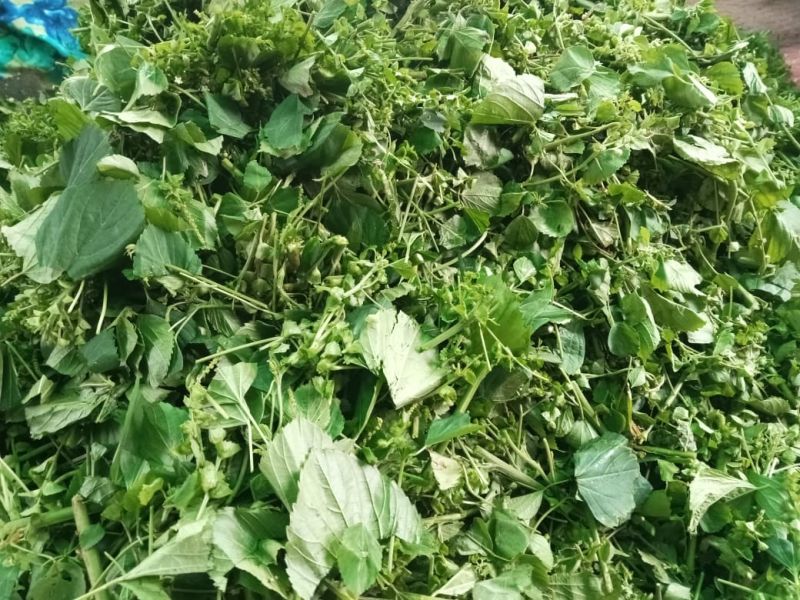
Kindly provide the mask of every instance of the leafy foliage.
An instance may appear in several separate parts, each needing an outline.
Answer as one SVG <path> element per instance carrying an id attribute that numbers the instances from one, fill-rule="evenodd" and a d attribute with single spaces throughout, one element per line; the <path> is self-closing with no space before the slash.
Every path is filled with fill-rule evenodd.
<path id="1" fill-rule="evenodd" d="M 798 95 L 764 36 L 742 36 L 705 1 L 687 5 L 679 0 L 400 2 L 394 0 L 256 1 L 125 0 L 87 4 L 80 33 L 86 53 L 51 96 L 5 107 L 0 121 L 0 598 L 161 600 L 175 598 L 344 598 L 605 599 L 622 598 L 788 598 L 796 596 L 800 566 L 798 449 L 800 445 L 800 233 Z"/>

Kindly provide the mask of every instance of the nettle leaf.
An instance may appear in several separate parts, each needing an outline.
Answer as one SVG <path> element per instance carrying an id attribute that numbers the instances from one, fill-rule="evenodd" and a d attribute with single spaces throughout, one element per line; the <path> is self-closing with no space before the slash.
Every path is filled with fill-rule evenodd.
<path id="1" fill-rule="evenodd" d="M 457 437 L 470 434 L 480 429 L 479 425 L 471 423 L 471 419 L 469 413 L 462 413 L 458 412 L 443 418 L 438 418 L 432 421 L 427 433 L 425 440 L 425 447 L 430 447 L 448 441 Z"/>
<path id="2" fill-rule="evenodd" d="M 779 263 L 800 247 L 800 208 L 787 201 L 781 201 L 774 211 L 769 212 L 764 221 L 764 237 L 766 241 L 766 251 L 770 259 L 775 263 Z"/>
<path id="3" fill-rule="evenodd" d="M 558 91 L 566 91 L 581 83 L 592 75 L 595 71 L 595 62 L 591 52 L 586 46 L 573 46 L 565 49 L 550 74 L 550 83 Z"/>
<path id="4" fill-rule="evenodd" d="M 106 400 L 108 396 L 89 387 L 81 387 L 73 381 L 51 397 L 47 401 L 37 405 L 28 405 L 25 409 L 25 415 L 30 434 L 33 438 L 39 438 L 46 434 L 52 434 L 86 418 Z"/>
<path id="5" fill-rule="evenodd" d="M 738 176 L 742 168 L 738 161 L 731 156 L 725 148 L 698 136 L 690 135 L 684 140 L 677 138 L 673 139 L 673 145 L 677 154 L 686 160 L 704 167 L 711 172 L 727 179 L 733 179 Z"/>
<path id="6" fill-rule="evenodd" d="M 592 185 L 608 179 L 610 177 L 626 164 L 630 156 L 630 147 L 623 148 L 614 148 L 603 150 L 589 163 L 582 176 L 585 183 Z"/>
<path id="7" fill-rule="evenodd" d="M 475 125 L 532 125 L 538 120 L 544 109 L 544 82 L 534 75 L 524 74 L 508 79 L 504 79 L 493 85 L 491 90 L 488 94 L 475 108 L 472 115 L 471 123 Z"/>
<path id="8" fill-rule="evenodd" d="M 209 122 L 212 127 L 221 134 L 240 139 L 246 136 L 252 129 L 243 121 L 240 110 L 233 100 L 223 96 L 206 93 L 205 97 Z"/>
<path id="9" fill-rule="evenodd" d="M 40 266 L 58 272 L 65 272 L 71 279 L 83 279 L 103 270 L 120 257 L 125 246 L 137 236 L 144 226 L 144 211 L 132 183 L 117 181 L 102 181 L 93 183 L 73 185 L 65 189 L 50 212 L 43 220 L 36 234 L 37 261 Z"/>
<path id="10" fill-rule="evenodd" d="M 382 373 L 386 379 L 392 399 L 396 407 L 400 407 L 427 395 L 437 388 L 445 375 L 438 363 L 438 355 L 435 348 L 420 352 L 418 349 L 423 342 L 419 325 L 404 313 L 391 308 L 380 310 L 367 318 L 367 322 L 359 338 L 364 359 L 368 368 L 375 373 Z"/>
<path id="11" fill-rule="evenodd" d="M 489 218 L 497 213 L 500 206 L 500 200 L 503 189 L 503 184 L 497 176 L 490 172 L 479 172 L 471 184 L 462 194 L 462 201 L 465 208 L 472 220 L 479 229 L 484 230 L 488 227 Z"/>
<path id="12" fill-rule="evenodd" d="M 23 259 L 22 269 L 28 278 L 39 283 L 49 283 L 57 279 L 61 272 L 61 269 L 43 266 L 39 263 L 36 247 L 36 236 L 42 224 L 55 207 L 59 197 L 51 197 L 37 210 L 33 212 L 14 226 L 4 226 L 1 231 L 17 256 Z"/>
<path id="13" fill-rule="evenodd" d="M 98 177 L 96 166 L 102 158 L 112 153 L 112 149 L 104 132 L 94 124 L 85 126 L 78 137 L 66 143 L 61 151 L 59 162 L 59 171 L 67 186 L 81 185 L 95 181 Z"/>
<path id="14" fill-rule="evenodd" d="M 167 232 L 153 225 L 148 225 L 137 241 L 133 264 L 133 275 L 141 278 L 166 276 L 171 274 L 170 267 L 177 267 L 193 273 L 200 273 L 202 265 L 200 260 L 186 240 L 185 234 L 178 232 Z"/>
<path id="15" fill-rule="evenodd" d="M 617 434 L 606 433 L 602 436 L 594 439 L 583 445 L 575 455 L 575 477 L 581 498 L 585 501 L 595 518 L 606 527 L 616 527 L 629 519 L 636 505 L 636 496 L 638 481 L 641 477 L 638 462 L 634 453 L 628 446 L 625 438 Z"/>
<path id="16" fill-rule="evenodd" d="M 316 61 L 316 57 L 312 56 L 294 65 L 285 73 L 279 79 L 279 83 L 291 93 L 296 94 L 302 97 L 307 97 L 313 95 L 313 90 L 310 84 L 311 79 L 310 72 Z"/>
<path id="17" fill-rule="evenodd" d="M 97 169 L 100 174 L 109 177 L 117 179 L 137 179 L 140 174 L 135 162 L 125 156 L 117 154 L 102 157 L 97 163 Z"/>
<path id="18" fill-rule="evenodd" d="M 313 112 L 300 99 L 298 95 L 292 93 L 278 105 L 272 113 L 268 121 L 261 130 L 260 136 L 278 155 L 289 156 L 299 153 L 308 142 L 303 132 L 304 118 Z"/>
<path id="19" fill-rule="evenodd" d="M 297 500 L 291 511 L 289 526 L 287 530 L 286 561 L 289 578 L 296 593 L 303 599 L 312 599 L 319 584 L 337 563 L 337 553 L 346 530 L 355 525 L 363 525 L 375 539 L 382 541 L 394 536 L 409 543 L 418 543 L 423 531 L 420 517 L 409 500 L 398 486 L 385 478 L 374 467 L 361 465 L 355 457 L 337 450 L 313 449 L 301 470 Z"/>
<path id="20" fill-rule="evenodd" d="M 223 362 L 218 366 L 216 374 L 206 389 L 213 400 L 213 407 L 217 413 L 220 413 L 216 424 L 222 426 L 229 426 L 245 424 L 249 426 L 258 421 L 245 396 L 252 386 L 256 378 L 258 369 L 256 363 L 237 363 Z M 260 410 L 256 410 L 257 416 L 260 417 Z"/>
<path id="21" fill-rule="evenodd" d="M 531 218 L 537 229 L 546 235 L 558 238 L 567 236 L 575 227 L 575 220 L 572 208 L 565 200 L 557 199 L 545 203 L 536 205 L 531 214 Z"/>
<path id="22" fill-rule="evenodd" d="M 651 279 L 651 283 L 656 290 L 663 291 L 667 291 L 671 290 L 683 293 L 701 294 L 695 287 L 704 281 L 698 272 L 688 263 L 677 261 L 673 259 L 669 259 L 664 261 L 660 261 L 658 266 Z"/>
<path id="23" fill-rule="evenodd" d="M 312 449 L 330 449 L 334 447 L 331 437 L 317 426 L 304 418 L 300 417 L 295 419 L 283 428 L 267 446 L 265 454 L 260 463 L 260 469 L 271 485 L 275 492 L 287 508 L 291 508 L 297 497 L 299 480 L 301 469 Z"/>
<path id="24" fill-rule="evenodd" d="M 684 304 L 678 303 L 659 294 L 648 287 L 642 287 L 644 297 L 650 305 L 655 322 L 676 332 L 690 332 L 699 330 L 707 325 L 707 320 L 699 313 Z"/>
<path id="25" fill-rule="evenodd" d="M 233 567 L 249 573 L 268 589 L 281 593 L 284 589 L 276 575 L 268 567 L 277 564 L 277 554 L 282 545 L 275 540 L 282 539 L 288 522 L 285 514 L 268 508 L 250 509 L 227 507 L 214 518 L 212 536 L 213 544 L 231 563 Z"/>
<path id="26" fill-rule="evenodd" d="M 338 569 L 346 586 L 356 595 L 360 595 L 373 585 L 381 568 L 382 556 L 382 547 L 372 531 L 361 522 L 345 529 L 336 553 Z"/>
<path id="27" fill-rule="evenodd" d="M 622 301 L 622 307 L 625 318 L 625 323 L 632 327 L 636 333 L 638 340 L 638 355 L 642 358 L 647 358 L 657 347 L 661 340 L 661 336 L 653 315 L 650 306 L 645 299 L 636 294 L 627 294 Z"/>
<path id="28" fill-rule="evenodd" d="M 168 374 L 175 345 L 175 338 L 168 322 L 162 318 L 155 315 L 145 314 L 138 316 L 136 324 L 145 347 L 145 356 L 147 367 L 147 375 L 148 381 L 153 388 L 161 384 Z"/>
<path id="29" fill-rule="evenodd" d="M 755 486 L 746 480 L 733 477 L 702 464 L 699 470 L 689 486 L 689 506 L 690 516 L 688 528 L 691 533 L 695 533 L 698 525 L 710 507 L 717 502 L 724 499 L 729 499 L 754 490 Z"/>

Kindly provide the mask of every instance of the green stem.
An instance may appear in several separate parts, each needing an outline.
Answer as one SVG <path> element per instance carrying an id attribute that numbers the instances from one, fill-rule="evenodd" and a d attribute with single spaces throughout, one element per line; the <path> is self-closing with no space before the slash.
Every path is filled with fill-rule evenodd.
<path id="1" fill-rule="evenodd" d="M 591 130 L 557 139 L 543 145 L 542 149 L 546 151 L 565 145 L 568 145 L 574 142 L 594 135 L 602 132 L 618 124 L 616 123 L 609 123 Z"/>
<path id="2" fill-rule="evenodd" d="M 81 554 L 86 567 L 87 573 L 92 587 L 97 586 L 102 577 L 103 570 L 99 554 L 96 548 L 85 548 L 81 547 Z M 72 499 L 72 508 L 74 515 L 74 519 L 79 536 L 91 526 L 91 524 L 87 510 L 80 496 L 76 495 Z M 99 591 L 95 594 L 99 600 L 110 600 L 105 591 Z"/>
<path id="3" fill-rule="evenodd" d="M 418 349 L 421 352 L 434 348 L 461 332 L 465 326 L 465 321 L 459 321 L 435 337 L 421 344 Z"/>
<path id="4" fill-rule="evenodd" d="M 488 365 L 484 365 L 471 386 L 467 393 L 459 404 L 457 410 L 460 413 L 466 413 L 470 404 L 480 385 L 490 371 L 490 367 Z"/>

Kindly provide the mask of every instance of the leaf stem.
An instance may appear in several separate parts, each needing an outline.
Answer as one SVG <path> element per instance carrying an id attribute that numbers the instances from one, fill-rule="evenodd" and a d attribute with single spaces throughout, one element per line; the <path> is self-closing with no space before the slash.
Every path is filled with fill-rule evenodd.
<path id="1" fill-rule="evenodd" d="M 86 567 L 87 573 L 92 587 L 96 587 L 102 577 L 103 570 L 99 554 L 96 548 L 83 548 L 81 545 L 81 555 Z M 79 536 L 92 525 L 85 505 L 79 494 L 72 497 L 72 510 L 74 519 Z M 110 600 L 105 591 L 99 589 L 95 592 L 98 600 Z"/>
<path id="2" fill-rule="evenodd" d="M 421 344 L 418 349 L 421 352 L 434 348 L 461 332 L 465 326 L 465 321 L 459 321 L 435 337 Z"/>
<path id="3" fill-rule="evenodd" d="M 466 413 L 470 404 L 480 385 L 490 371 L 490 366 L 487 364 L 484 365 L 469 389 L 467 393 L 459 404 L 457 410 L 460 413 Z"/>

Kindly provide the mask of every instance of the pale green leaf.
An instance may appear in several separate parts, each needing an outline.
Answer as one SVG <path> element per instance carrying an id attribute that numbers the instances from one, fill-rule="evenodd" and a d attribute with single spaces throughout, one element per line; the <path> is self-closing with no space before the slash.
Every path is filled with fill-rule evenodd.
<path id="1" fill-rule="evenodd" d="M 746 480 L 733 477 L 702 464 L 700 469 L 689 486 L 689 519 L 688 528 L 691 533 L 695 533 L 702 518 L 713 504 L 721 500 L 734 497 L 755 489 L 753 485 Z"/>

